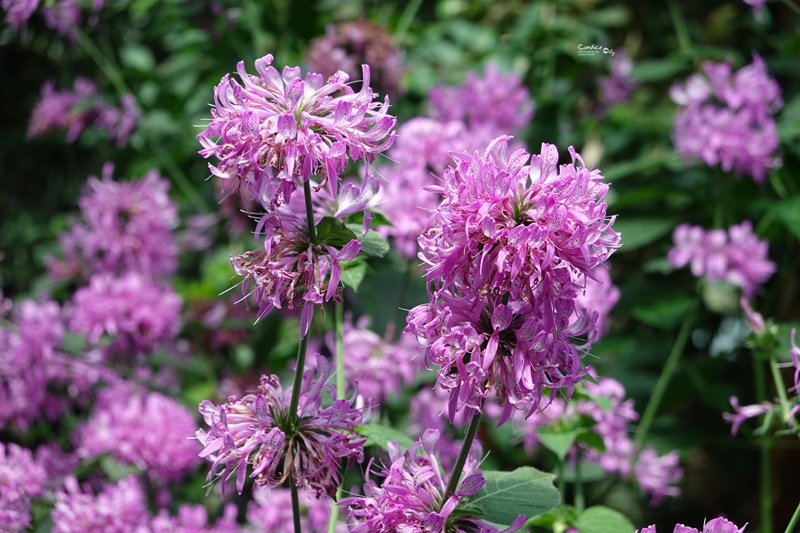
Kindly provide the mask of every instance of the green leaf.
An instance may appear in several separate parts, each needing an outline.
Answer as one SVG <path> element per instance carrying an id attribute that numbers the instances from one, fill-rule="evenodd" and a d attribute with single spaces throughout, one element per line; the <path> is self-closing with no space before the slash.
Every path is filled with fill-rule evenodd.
<path id="1" fill-rule="evenodd" d="M 370 227 L 373 228 L 381 226 L 391 226 L 393 225 L 386 215 L 382 211 L 374 209 L 369 209 L 373 216 L 371 222 Z M 346 218 L 348 224 L 357 224 L 363 228 L 363 221 L 364 215 L 363 211 L 360 211 L 351 215 Z M 355 233 L 360 233 L 360 230 Z"/>
<path id="2" fill-rule="evenodd" d="M 587 509 L 577 517 L 575 525 L 580 533 L 633 533 L 635 529 L 634 525 L 622 514 L 610 508 L 602 506 L 594 506 Z"/>
<path id="3" fill-rule="evenodd" d="M 555 431 L 551 428 L 546 426 L 541 426 L 535 430 L 538 437 L 543 446 L 556 454 L 560 461 L 564 460 L 580 431 L 576 429 L 566 431 Z"/>
<path id="4" fill-rule="evenodd" d="M 363 260 L 358 259 L 342 264 L 341 281 L 345 286 L 350 288 L 355 292 L 357 292 L 359 286 L 365 277 L 367 266 Z"/>
<path id="5" fill-rule="evenodd" d="M 536 526 L 556 531 L 563 531 L 569 528 L 575 521 L 578 515 L 577 511 L 573 506 L 565 505 L 560 505 L 545 513 L 537 516 L 527 522 L 526 526 Z"/>
<path id="6" fill-rule="evenodd" d="M 681 321 L 694 304 L 694 297 L 680 295 L 680 296 L 668 299 L 661 299 L 656 301 L 638 305 L 632 309 L 632 315 L 638 320 L 654 327 L 665 329 L 671 329 Z"/>
<path id="7" fill-rule="evenodd" d="M 382 257 L 388 253 L 390 249 L 389 244 L 375 231 L 370 229 L 365 236 L 361 234 L 363 229 L 361 225 L 357 224 L 347 224 L 346 228 L 351 231 L 362 245 L 361 252 L 369 256 L 378 257 Z"/>
<path id="8" fill-rule="evenodd" d="M 61 348 L 69 354 L 77 356 L 82 356 L 84 353 L 88 344 L 87 340 L 84 336 L 68 331 L 66 331 L 61 343 Z"/>
<path id="9" fill-rule="evenodd" d="M 630 73 L 630 77 L 637 80 L 647 82 L 664 80 L 673 78 L 679 73 L 685 70 L 688 66 L 686 61 L 681 59 L 664 59 L 659 60 L 646 60 L 636 61 Z"/>
<path id="10" fill-rule="evenodd" d="M 141 71 L 151 71 L 155 65 L 155 61 L 152 52 L 145 47 L 137 44 L 129 44 L 124 46 L 120 50 L 120 62 L 126 67 Z"/>
<path id="11" fill-rule="evenodd" d="M 589 395 L 591 401 L 601 408 L 604 412 L 610 412 L 612 408 L 612 403 L 610 398 L 606 396 L 601 396 Z"/>
<path id="12" fill-rule="evenodd" d="M 602 453 L 606 450 L 604 442 L 602 438 L 599 434 L 592 430 L 585 430 L 580 432 L 576 439 L 577 442 L 581 442 L 594 449 Z"/>
<path id="13" fill-rule="evenodd" d="M 655 241 L 672 230 L 676 224 L 671 220 L 661 218 L 635 217 L 629 217 L 615 221 L 613 229 L 621 234 L 622 245 L 619 252 L 627 252 L 648 244 Z"/>
<path id="14" fill-rule="evenodd" d="M 482 514 L 482 518 L 495 524 L 507 526 L 513 523 L 519 515 L 524 515 L 528 518 L 545 513 L 555 508 L 560 503 L 560 494 L 553 484 L 554 475 L 540 471 L 531 467 L 522 467 L 510 472 L 484 471 L 483 475 L 486 482 L 483 488 L 465 502 L 468 507 L 477 509 Z"/>
<path id="15" fill-rule="evenodd" d="M 790 232 L 800 239 L 800 195 L 796 195 L 780 202 L 774 206 L 771 210 Z"/>
<path id="16" fill-rule="evenodd" d="M 356 233 L 346 227 L 345 224 L 335 217 L 325 216 L 316 227 L 316 237 L 318 243 L 323 243 L 333 247 L 340 248 L 357 238 Z"/>
<path id="17" fill-rule="evenodd" d="M 364 446 L 377 446 L 388 452 L 388 443 L 392 441 L 397 441 L 403 451 L 409 448 L 414 442 L 409 436 L 402 432 L 391 427 L 378 424 L 365 424 L 367 425 L 354 427 L 355 431 L 367 439 Z"/>
<path id="18" fill-rule="evenodd" d="M 101 458 L 100 463 L 102 469 L 112 481 L 117 481 L 127 476 L 139 473 L 139 469 L 133 466 L 123 464 L 115 459 L 108 455 L 106 455 Z"/>
<path id="19" fill-rule="evenodd" d="M 214 393 L 216 392 L 216 385 L 207 381 L 201 381 L 187 387 L 182 391 L 181 396 L 187 405 L 197 405 L 203 401 L 214 397 Z"/>

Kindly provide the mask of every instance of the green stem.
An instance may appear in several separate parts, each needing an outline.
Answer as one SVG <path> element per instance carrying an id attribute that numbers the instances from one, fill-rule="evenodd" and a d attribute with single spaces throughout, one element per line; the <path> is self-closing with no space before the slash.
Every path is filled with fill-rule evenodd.
<path id="1" fill-rule="evenodd" d="M 760 441 L 760 467 L 761 471 L 760 484 L 761 529 L 762 533 L 772 533 L 772 507 L 770 453 L 771 443 L 767 439 Z"/>
<path id="2" fill-rule="evenodd" d="M 564 502 L 566 501 L 566 482 L 564 473 L 565 467 L 565 461 L 559 457 L 558 460 L 557 472 L 558 482 L 558 487 L 561 497 L 561 501 Z"/>
<path id="3" fill-rule="evenodd" d="M 800 503 L 799 503 L 784 533 L 792 533 L 795 527 L 800 519 Z"/>
<path id="4" fill-rule="evenodd" d="M 402 14 L 394 33 L 394 39 L 396 43 L 402 43 L 408 30 L 410 27 L 423 0 L 411 0 L 406 6 Z"/>
<path id="5" fill-rule="evenodd" d="M 652 395 L 646 407 L 634 438 L 635 450 L 631 463 L 635 462 L 644 443 L 653 420 L 673 375 L 677 369 L 698 310 L 699 305 L 695 304 L 692 309 L 688 312 L 658 380 Z"/>
<path id="6" fill-rule="evenodd" d="M 450 475 L 441 504 L 443 506 L 447 501 L 455 492 L 458 486 L 462 472 L 470 451 L 481 417 L 481 412 L 473 416 L 468 426 L 463 444 L 456 462 Z M 482 399 L 481 406 L 482 411 L 484 402 Z"/>
<path id="7" fill-rule="evenodd" d="M 400 282 L 396 296 L 395 304 L 392 308 L 387 328 L 386 340 L 390 342 L 397 336 L 398 329 L 402 332 L 402 328 L 397 327 L 398 316 L 407 291 L 410 279 L 410 274 L 413 264 L 413 259 L 406 262 L 406 267 L 401 277 Z"/>
<path id="8" fill-rule="evenodd" d="M 795 3 L 790 0 L 783 0 L 785 4 L 797 14 L 800 15 L 800 7 L 798 7 Z"/>
<path id="9" fill-rule="evenodd" d="M 670 0 L 669 5 L 670 13 L 676 33 L 680 49 L 684 52 L 690 52 L 692 48 L 687 26 L 674 0 Z"/>
<path id="10" fill-rule="evenodd" d="M 774 356 L 771 356 L 769 361 L 773 379 L 776 387 L 777 392 L 782 408 L 784 421 L 791 409 L 791 405 L 788 398 L 785 385 L 776 360 Z"/>
<path id="11" fill-rule="evenodd" d="M 304 196 L 306 209 L 306 213 L 309 241 L 313 247 L 316 245 L 316 238 L 315 225 L 313 211 L 313 205 L 311 197 L 311 188 L 310 183 L 307 179 L 304 183 Z"/>
<path id="12" fill-rule="evenodd" d="M 341 400 L 345 395 L 344 365 L 343 352 L 343 303 L 336 303 L 334 311 L 334 326 L 336 338 L 336 372 L 337 377 L 336 382 L 337 398 Z M 333 505 L 328 526 L 328 533 L 335 533 L 339 513 L 339 509 L 337 505 Z M 340 485 L 336 492 L 335 501 L 339 501 L 342 494 L 342 489 Z"/>
<path id="13" fill-rule="evenodd" d="M 583 512 L 585 505 L 584 489 L 581 474 L 581 458 L 579 452 L 575 464 L 575 506 L 578 513 Z"/>
<path id="14" fill-rule="evenodd" d="M 290 483 L 293 517 L 294 529 L 294 533 L 301 533 L 300 512 L 298 492 L 297 488 L 292 480 Z"/>

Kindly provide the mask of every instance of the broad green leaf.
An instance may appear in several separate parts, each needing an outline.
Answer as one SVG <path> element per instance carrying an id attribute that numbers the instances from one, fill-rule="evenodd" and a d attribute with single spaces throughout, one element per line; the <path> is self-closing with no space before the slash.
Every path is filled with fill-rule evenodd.
<path id="1" fill-rule="evenodd" d="M 560 505 L 545 513 L 537 516 L 526 523 L 527 527 L 536 526 L 555 531 L 563 531 L 569 528 L 575 521 L 578 515 L 577 511 L 574 506 L 564 505 Z"/>
<path id="2" fill-rule="evenodd" d="M 347 262 L 347 264 L 342 265 L 341 281 L 345 286 L 350 288 L 355 292 L 357 292 L 359 286 L 365 277 L 367 266 L 364 261 L 357 259 L 356 260 Z"/>
<path id="3" fill-rule="evenodd" d="M 651 243 L 670 232 L 674 228 L 675 224 L 672 220 L 663 218 L 635 217 L 627 217 L 614 222 L 613 229 L 621 234 L 622 245 L 619 252 L 627 252 Z"/>
<path id="4" fill-rule="evenodd" d="M 82 356 L 88 344 L 87 340 L 84 336 L 68 331 L 66 331 L 61 343 L 61 348 L 68 353 L 73 355 Z"/>
<path id="5" fill-rule="evenodd" d="M 610 398 L 606 396 L 601 396 L 589 395 L 590 399 L 604 411 L 606 412 L 610 412 L 612 408 L 612 403 Z"/>
<path id="6" fill-rule="evenodd" d="M 203 401 L 212 398 L 216 390 L 215 384 L 207 381 L 200 381 L 184 389 L 181 394 L 185 404 L 190 405 L 197 405 Z"/>
<path id="7" fill-rule="evenodd" d="M 498 525 L 508 526 L 515 521 L 520 514 L 530 518 L 545 513 L 556 507 L 560 501 L 560 494 L 553 484 L 554 475 L 540 471 L 531 467 L 522 467 L 510 472 L 484 471 L 483 475 L 486 483 L 480 491 L 465 502 L 468 507 L 476 509 L 481 512 L 481 518 Z"/>
<path id="8" fill-rule="evenodd" d="M 337 248 L 341 248 L 357 237 L 356 233 L 346 227 L 345 224 L 335 217 L 325 216 L 316 227 L 316 234 L 317 242 L 326 244 Z"/>
<path id="9" fill-rule="evenodd" d="M 575 525 L 580 533 L 633 533 L 635 528 L 628 518 L 617 511 L 607 507 L 601 506 L 594 506 L 587 509 L 577 517 Z"/>
<path id="10" fill-rule="evenodd" d="M 678 297 L 640 304 L 633 308 L 632 315 L 637 319 L 644 323 L 658 328 L 669 329 L 673 328 L 678 322 L 682 320 L 694 304 L 694 298 L 685 296 L 678 296 Z"/>
<path id="11" fill-rule="evenodd" d="M 108 455 L 104 455 L 100 461 L 100 466 L 107 476 L 113 481 L 117 481 L 130 475 L 138 474 L 140 470 L 133 466 L 123 464 L 115 459 Z"/>
<path id="12" fill-rule="evenodd" d="M 685 70 L 689 66 L 684 59 L 671 59 L 643 60 L 635 62 L 630 74 L 631 78 L 646 82 L 663 80 L 675 78 L 677 74 Z"/>
<path id="13" fill-rule="evenodd" d="M 354 427 L 355 431 L 367 439 L 364 446 L 377 446 L 388 451 L 388 443 L 391 441 L 397 441 L 403 451 L 409 448 L 414 442 L 409 436 L 402 432 L 391 427 L 378 424 L 365 424 L 367 425 Z"/>
<path id="14" fill-rule="evenodd" d="M 604 442 L 602 438 L 599 434 L 592 430 L 584 430 L 576 437 L 576 441 L 585 444 L 590 447 L 602 453 L 606 450 Z"/>
<path id="15" fill-rule="evenodd" d="M 346 228 L 352 232 L 354 236 L 362 245 L 361 252 L 369 256 L 378 257 L 382 257 L 391 250 L 389 245 L 375 230 L 369 229 L 366 235 L 362 235 L 362 226 L 358 224 L 347 224 Z"/>
<path id="16" fill-rule="evenodd" d="M 374 209 L 368 210 L 373 214 L 370 227 L 373 228 L 381 226 L 391 226 L 392 224 L 388 218 L 382 211 Z M 348 224 L 356 224 L 363 227 L 363 221 L 364 213 L 360 211 L 351 215 L 346 218 Z"/>
<path id="17" fill-rule="evenodd" d="M 796 195 L 780 202 L 774 206 L 771 210 L 790 232 L 800 239 L 800 195 Z"/>
<path id="18" fill-rule="evenodd" d="M 555 453 L 559 460 L 564 461 L 565 458 L 579 433 L 579 430 L 575 429 L 566 431 L 553 431 L 550 427 L 544 426 L 540 426 L 536 431 L 538 437 L 543 446 Z"/>

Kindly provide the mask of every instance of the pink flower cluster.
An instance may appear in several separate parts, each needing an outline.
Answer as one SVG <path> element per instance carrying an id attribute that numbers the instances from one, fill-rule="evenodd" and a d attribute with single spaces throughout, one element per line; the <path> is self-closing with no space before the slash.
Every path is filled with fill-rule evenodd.
<path id="1" fill-rule="evenodd" d="M 74 438 L 79 456 L 89 458 L 109 453 L 121 462 L 135 466 L 148 473 L 156 480 L 170 481 L 179 479 L 188 470 L 198 464 L 198 445 L 193 439 L 196 429 L 195 416 L 173 399 L 158 392 L 147 392 L 130 383 L 120 383 L 104 389 L 98 394 L 96 406 L 89 419 L 77 431 Z"/>
<path id="2" fill-rule="evenodd" d="M 291 498 L 290 489 L 280 488 L 257 487 L 253 492 L 254 500 L 249 503 L 247 509 L 247 521 L 259 531 L 274 533 L 294 533 Z M 314 493 L 304 488 L 299 491 L 299 500 L 301 512 L 301 528 L 304 533 L 328 533 L 328 528 L 332 507 L 335 503 L 330 498 L 318 499 L 314 497 Z M 335 533 L 343 533 L 347 530 L 340 522 L 335 529 Z"/>
<path id="3" fill-rule="evenodd" d="M 140 113 L 133 95 L 126 95 L 121 98 L 119 107 L 109 105 L 98 95 L 96 86 L 91 81 L 77 77 L 72 90 L 57 91 L 52 81 L 45 83 L 42 89 L 40 98 L 33 110 L 28 131 L 29 137 L 37 137 L 58 129 L 67 129 L 66 141 L 71 143 L 75 141 L 84 129 L 94 127 L 106 131 L 120 148 L 125 146 L 140 117 Z M 56 22 L 61 19 L 58 11 L 48 11 Z"/>
<path id="4" fill-rule="evenodd" d="M 178 226 L 178 214 L 177 207 L 168 195 L 170 183 L 162 178 L 157 170 L 152 170 L 137 181 L 117 181 L 112 179 L 114 164 L 106 163 L 103 168 L 102 180 L 90 176 L 79 202 L 82 216 L 59 238 L 64 258 L 48 258 L 51 275 L 61 278 L 79 276 L 86 278 L 93 272 L 108 272 L 117 274 L 132 271 L 155 278 L 163 278 L 174 274 L 177 267 L 177 245 L 173 232 Z"/>
<path id="5" fill-rule="evenodd" d="M 385 200 L 381 207 L 393 224 L 379 228 L 382 234 L 393 239 L 395 249 L 400 256 L 410 260 L 418 254 L 417 239 L 424 229 L 431 212 L 437 208 L 440 198 L 427 192 L 426 187 L 435 185 L 445 168 L 454 162 L 450 152 L 481 150 L 495 137 L 506 134 L 514 135 L 528 123 L 533 115 L 533 106 L 529 93 L 518 76 L 511 74 L 501 74 L 495 65 L 489 63 L 483 76 L 473 73 L 469 74 L 464 84 L 454 87 L 439 87 L 432 89 L 429 95 L 430 116 L 412 119 L 399 128 L 397 142 L 388 157 L 397 164 L 383 166 L 380 170 L 386 179 Z"/>
<path id="6" fill-rule="evenodd" d="M 20 533 L 27 530 L 31 522 L 30 506 L 32 498 L 40 496 L 46 483 L 49 479 L 49 472 L 34 460 L 33 456 L 29 450 L 12 443 L 6 444 L 0 441 L 0 523 L 3 531 L 11 533 Z"/>
<path id="7" fill-rule="evenodd" d="M 633 67 L 633 63 L 630 57 L 625 50 L 617 50 L 616 54 L 611 58 L 611 72 L 609 76 L 598 79 L 601 103 L 604 108 L 610 107 L 616 104 L 627 102 L 630 98 L 632 92 L 639 86 L 639 82 L 631 78 L 630 74 Z"/>
<path id="8" fill-rule="evenodd" d="M 704 63 L 704 74 L 694 74 L 683 84 L 675 84 L 670 91 L 671 98 L 683 108 L 675 120 L 673 136 L 677 151 L 686 159 L 698 158 L 710 166 L 719 166 L 726 172 L 734 171 L 735 175 L 748 174 L 757 182 L 762 182 L 768 171 L 779 166 L 781 162 L 774 155 L 779 143 L 773 116 L 782 106 L 781 91 L 775 80 L 767 73 L 766 66 L 760 56 L 753 53 L 753 63 L 733 73 L 730 64 L 709 62 Z"/>
<path id="9" fill-rule="evenodd" d="M 53 3 L 49 2 L 43 7 L 42 14 L 47 26 L 56 30 L 63 35 L 74 38 L 72 29 L 81 23 L 81 14 L 80 5 L 77 0 L 58 0 Z M 40 0 L 0 0 L 0 5 L 6 12 L 6 20 L 14 30 L 24 27 L 39 5 Z M 93 14 L 98 13 L 103 7 L 105 0 L 92 0 Z"/>
<path id="10" fill-rule="evenodd" d="M 471 516 L 457 506 L 461 501 L 477 493 L 486 482 L 478 468 L 482 454 L 481 446 L 474 442 L 467 459 L 460 482 L 454 494 L 444 500 L 446 484 L 436 453 L 439 431 L 430 429 L 402 455 L 396 442 L 389 443 L 389 464 L 376 474 L 384 478 L 380 486 L 371 478 L 373 462 L 367 468 L 364 496 L 355 496 L 341 500 L 338 505 L 348 508 L 348 525 L 350 533 L 368 533 L 378 531 L 445 531 L 455 533 L 464 533 L 478 531 L 485 533 L 500 533 L 517 531 L 525 525 L 526 517 L 521 514 L 509 528 L 501 530 L 498 527 Z"/>
<path id="11" fill-rule="evenodd" d="M 748 220 L 726 230 L 704 230 L 700 227 L 683 224 L 675 228 L 673 235 L 674 247 L 669 251 L 667 258 L 670 264 L 678 269 L 690 263 L 692 274 L 698 277 L 703 277 L 712 282 L 725 281 L 741 287 L 746 297 L 751 299 L 757 287 L 767 281 L 776 270 L 776 265 L 768 259 L 768 242 L 759 240 L 752 231 L 752 225 Z"/>
<path id="12" fill-rule="evenodd" d="M 704 524 L 702 530 L 680 524 L 675 525 L 672 533 L 743 533 L 747 524 L 741 528 L 724 518 L 718 517 Z M 656 526 L 652 525 L 642 529 L 640 533 L 657 533 Z M 640 532 L 638 529 L 636 533 Z"/>
<path id="13" fill-rule="evenodd" d="M 625 391 L 623 385 L 611 378 L 602 378 L 596 384 L 585 382 L 586 392 L 593 398 L 608 399 L 609 406 L 602 406 L 594 400 L 582 399 L 568 401 L 557 397 L 545 408 L 522 422 L 524 434 L 523 443 L 530 452 L 540 444 L 536 431 L 540 427 L 550 427 L 578 417 L 586 416 L 594 421 L 592 429 L 602 438 L 605 450 L 601 452 L 583 444 L 576 444 L 570 452 L 574 460 L 580 452 L 582 458 L 598 463 L 607 473 L 618 475 L 624 479 L 630 478 L 633 466 L 633 476 L 638 482 L 642 492 L 651 496 L 651 503 L 656 506 L 666 497 L 673 497 L 681 494 L 677 484 L 681 481 L 683 473 L 679 466 L 679 455 L 674 451 L 660 457 L 654 448 L 648 447 L 642 450 L 634 464 L 635 447 L 629 436 L 629 424 L 638 419 L 632 400 L 625 400 Z"/>
<path id="14" fill-rule="evenodd" d="M 558 388 L 570 390 L 586 372 L 579 359 L 590 343 L 577 347 L 571 340 L 591 334 L 599 314 L 576 306 L 576 297 L 585 290 L 586 280 L 619 246 L 619 235 L 611 227 L 615 217 L 607 218 L 604 198 L 608 188 L 598 171 L 574 165 L 581 157 L 569 148 L 574 162 L 557 168 L 558 154 L 555 146 L 543 144 L 542 154 L 531 157 L 522 149 L 508 155 L 506 136 L 493 141 L 482 155 L 457 154 L 458 164 L 445 170 L 441 186 L 430 189 L 444 196 L 419 240 L 427 270 L 431 302 L 410 310 L 407 329 L 426 347 L 426 363 L 439 368 L 438 385 L 450 392 L 450 419 L 463 409 L 468 409 L 467 419 L 480 410 L 481 403 L 493 390 L 503 408 L 500 425 L 508 419 L 515 408 L 535 411 L 546 387 L 554 398 Z"/>
<path id="15" fill-rule="evenodd" d="M 394 140 L 393 128 L 397 120 L 387 113 L 389 106 L 388 97 L 382 104 L 372 100 L 377 96 L 370 88 L 370 69 L 366 64 L 362 66 L 363 77 L 361 90 L 356 94 L 348 84 L 349 76 L 340 70 L 325 82 L 320 74 L 309 73 L 304 80 L 299 67 L 286 67 L 281 74 L 271 64 L 274 56 L 268 54 L 254 63 L 259 76 L 248 75 L 242 61 L 236 66 L 242 84 L 225 75 L 215 89 L 211 123 L 197 137 L 203 147 L 200 153 L 204 158 L 217 157 L 218 165 L 208 164 L 212 174 L 221 178 L 235 180 L 243 196 L 251 198 L 268 210 L 288 202 L 296 188 L 314 175 L 320 176 L 319 188 L 327 185 L 334 195 L 348 158 L 364 161 L 368 169 L 377 154 L 389 148 Z"/>
<path id="16" fill-rule="evenodd" d="M 280 487 L 289 477 L 299 488 L 305 484 L 320 498 L 326 494 L 332 495 L 339 486 L 339 467 L 344 460 L 363 460 L 363 440 L 352 429 L 363 422 L 362 411 L 353 408 L 347 400 L 335 398 L 335 388 L 325 384 L 330 375 L 330 365 L 324 357 L 318 355 L 316 364 L 317 376 L 310 370 L 304 371 L 297 413 L 288 413 L 292 388 L 283 391 L 277 376 L 262 376 L 257 394 L 249 394 L 239 399 L 232 396 L 226 404 L 218 406 L 208 401 L 201 402 L 199 409 L 210 430 L 199 429 L 196 434 L 204 448 L 199 456 L 213 463 L 208 476 L 209 481 L 225 480 L 237 472 L 236 490 L 242 494 L 249 464 L 252 468 L 251 476 L 259 486 Z M 334 398 L 333 404 L 323 409 L 321 395 L 322 389 L 328 389 Z M 293 415 L 299 416 L 299 421 L 295 422 Z"/>

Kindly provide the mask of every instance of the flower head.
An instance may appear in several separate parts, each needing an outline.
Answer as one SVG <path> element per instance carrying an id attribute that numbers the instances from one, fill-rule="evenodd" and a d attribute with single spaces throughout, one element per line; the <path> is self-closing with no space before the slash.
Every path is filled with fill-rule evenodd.
<path id="1" fill-rule="evenodd" d="M 778 166 L 781 162 L 773 155 L 779 144 L 774 120 L 772 116 L 782 105 L 780 86 L 768 75 L 764 61 L 754 53 L 753 63 L 732 74 L 730 64 L 709 62 L 704 63 L 705 75 L 695 74 L 683 84 L 675 84 L 670 91 L 670 96 L 675 102 L 684 107 L 676 119 L 673 132 L 673 138 L 678 151 L 685 159 L 698 158 L 710 166 L 718 165 L 726 172 L 732 171 L 737 175 L 750 174 L 756 182 L 761 182 L 769 170 Z"/>
<path id="2" fill-rule="evenodd" d="M 741 287 L 747 299 L 752 297 L 757 287 L 767 281 L 775 271 L 775 264 L 768 260 L 768 242 L 759 240 L 752 231 L 752 225 L 748 220 L 731 227 L 728 231 L 720 230 L 705 231 L 700 227 L 683 224 L 676 227 L 673 233 L 674 248 L 668 252 L 667 260 L 678 269 L 690 263 L 692 273 L 697 277 L 704 277 L 713 282 L 725 281 Z"/>
<path id="3" fill-rule="evenodd" d="M 258 487 L 254 490 L 254 500 L 247 505 L 247 521 L 259 531 L 274 533 L 294 533 L 290 489 L 280 488 Z M 299 500 L 301 511 L 301 528 L 303 532 L 312 533 L 327 533 L 331 510 L 334 503 L 330 498 L 318 499 L 314 497 L 314 493 L 304 488 L 299 491 Z M 339 523 L 335 529 L 336 533 L 342 533 L 347 530 Z"/>
<path id="4" fill-rule="evenodd" d="M 615 218 L 606 219 L 606 188 L 599 171 L 573 165 L 580 157 L 570 148 L 574 163 L 556 170 L 558 155 L 554 145 L 542 145 L 542 156 L 533 156 L 531 166 L 524 166 L 530 156 L 520 149 L 509 156 L 506 151 L 507 137 L 495 139 L 483 155 L 458 154 L 458 164 L 445 170 L 442 186 L 430 188 L 444 197 L 419 240 L 431 290 L 431 303 L 416 307 L 408 315 L 408 328 L 426 348 L 427 364 L 439 366 L 438 384 L 450 392 L 450 418 L 463 408 L 478 412 L 481 401 L 494 390 L 504 410 L 500 423 L 508 419 L 514 407 L 536 410 L 545 389 L 572 388 L 586 372 L 580 365 L 579 348 L 570 339 L 590 333 L 599 313 L 576 306 L 576 299 L 596 267 L 602 264 L 619 245 L 619 235 L 611 227 Z"/>
<path id="5" fill-rule="evenodd" d="M 80 488 L 75 477 L 69 476 L 65 481 L 63 488 L 56 493 L 56 501 L 52 516 L 54 533 L 129 533 L 146 524 L 149 518 L 145 495 L 140 483 L 135 477 L 126 477 L 115 484 L 106 486 L 95 496 L 89 487 Z"/>
<path id="6" fill-rule="evenodd" d="M 29 450 L 12 443 L 6 444 L 0 441 L 0 521 L 3 525 L 3 530 L 12 533 L 20 533 L 27 530 L 31 521 L 30 507 L 32 498 L 41 495 L 45 484 L 49 479 L 49 474 L 46 469 L 35 461 L 33 455 Z"/>
<path id="7" fill-rule="evenodd" d="M 197 455 L 198 445 L 192 439 L 196 430 L 195 417 L 173 399 L 157 392 L 146 392 L 129 383 L 120 383 L 104 389 L 99 393 L 95 409 L 88 421 L 79 428 L 75 436 L 79 456 L 89 458 L 109 453 L 124 463 L 130 464 L 150 473 L 153 478 L 167 481 L 179 479 L 183 473 L 198 463 Z"/>
<path id="8" fill-rule="evenodd" d="M 243 531 L 236 520 L 237 511 L 235 504 L 226 504 L 223 514 L 215 523 L 210 523 L 206 506 L 200 505 L 182 504 L 178 510 L 177 516 L 170 516 L 166 510 L 162 510 L 157 516 L 152 518 L 146 530 L 136 532 L 139 533 L 239 533 Z"/>
<path id="9" fill-rule="evenodd" d="M 95 272 L 107 272 L 117 274 L 133 271 L 152 277 L 166 277 L 172 275 L 177 267 L 177 244 L 173 233 L 178 225 L 177 207 L 168 196 L 169 182 L 161 178 L 158 170 L 151 170 L 142 179 L 135 181 L 117 181 L 112 179 L 113 165 L 107 162 L 103 169 L 103 179 L 89 178 L 84 192 L 79 200 L 82 218 L 74 222 L 70 230 L 60 237 L 64 259 L 50 258 L 50 272 L 57 277 L 71 277 L 78 273 L 86 277 Z"/>
<path id="10" fill-rule="evenodd" d="M 327 183 L 334 195 L 348 158 L 371 163 L 377 154 L 389 148 L 394 139 L 395 118 L 387 114 L 389 103 L 388 96 L 382 104 L 372 101 L 377 96 L 370 88 L 370 70 L 368 65 L 362 65 L 363 80 L 361 90 L 356 94 L 348 85 L 349 76 L 340 70 L 325 82 L 320 74 L 309 73 L 304 80 L 299 67 L 286 67 L 281 74 L 271 64 L 274 56 L 268 55 L 255 61 L 258 77 L 247 73 L 242 61 L 236 66 L 242 84 L 225 75 L 215 89 L 211 123 L 197 136 L 204 149 L 199 152 L 206 158 L 214 156 L 220 161 L 217 165 L 208 164 L 212 174 L 224 179 L 236 180 L 242 193 L 261 203 L 268 210 L 287 202 L 295 189 L 312 175 L 320 175 L 320 188 Z"/>
<path id="11" fill-rule="evenodd" d="M 396 442 L 390 443 L 389 454 L 391 464 L 378 472 L 372 472 L 372 461 L 367 470 L 364 496 L 347 498 L 340 501 L 338 505 L 348 508 L 348 525 L 351 533 L 366 533 L 376 531 L 445 531 L 455 533 L 485 533 L 500 532 L 499 528 L 462 512 L 455 512 L 461 500 L 477 493 L 486 482 L 478 468 L 482 452 L 479 443 L 473 443 L 462 474 L 461 480 L 454 494 L 445 501 L 446 483 L 436 453 L 436 447 L 439 436 L 438 430 L 428 430 L 402 455 Z M 510 527 L 501 531 L 506 532 L 517 531 L 523 527 L 526 518 L 521 514 Z M 373 473 L 384 478 L 380 486 L 369 476 Z"/>
<path id="12" fill-rule="evenodd" d="M 606 108 L 616 104 L 623 103 L 629 100 L 631 93 L 638 87 L 639 83 L 630 77 L 630 73 L 633 67 L 633 63 L 630 57 L 625 50 L 618 50 L 611 60 L 611 71 L 610 76 L 598 79 L 598 86 L 600 90 L 602 105 Z"/>
<path id="13" fill-rule="evenodd" d="M 252 469 L 250 476 L 259 485 L 278 487 L 289 477 L 298 488 L 305 483 L 318 497 L 333 493 L 339 485 L 339 466 L 343 460 L 363 459 L 363 440 L 353 432 L 353 428 L 363 422 L 362 412 L 352 408 L 347 400 L 335 398 L 334 388 L 325 384 L 330 374 L 330 365 L 324 357 L 317 355 L 317 377 L 308 369 L 303 375 L 297 413 L 288 413 L 292 389 L 283 390 L 276 375 L 262 376 L 258 392 L 238 399 L 231 397 L 228 403 L 218 406 L 207 400 L 200 404 L 200 411 L 210 430 L 197 430 L 197 438 L 204 447 L 199 456 L 213 463 L 208 476 L 209 481 L 227 478 L 237 472 L 237 491 L 241 494 L 247 474 L 248 464 Z M 322 408 L 322 389 L 328 389 L 334 397 L 332 406 Z"/>
<path id="14" fill-rule="evenodd" d="M 704 524 L 702 532 L 695 528 L 689 527 L 681 524 L 677 524 L 672 533 L 743 533 L 747 524 L 741 528 L 724 518 L 718 517 Z M 641 530 L 641 533 L 657 533 L 655 525 L 651 525 Z M 635 533 L 639 533 L 638 529 Z"/>

